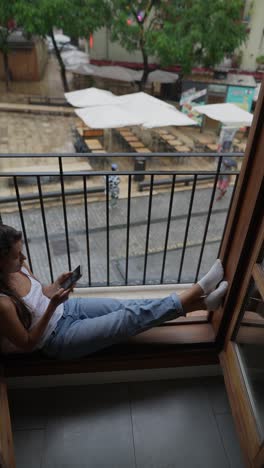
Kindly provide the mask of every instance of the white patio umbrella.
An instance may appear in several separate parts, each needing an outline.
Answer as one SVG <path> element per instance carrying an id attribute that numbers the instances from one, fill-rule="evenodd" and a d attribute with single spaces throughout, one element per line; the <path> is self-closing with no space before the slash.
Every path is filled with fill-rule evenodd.
<path id="1" fill-rule="evenodd" d="M 93 88 L 64 94 L 69 102 L 77 107 L 86 106 L 86 108 L 75 110 L 76 114 L 91 128 L 112 128 L 135 125 L 143 125 L 150 128 L 155 127 L 173 125 L 196 125 L 196 122 L 179 111 L 173 106 L 152 96 L 142 92 L 129 94 L 121 96 L 116 96 L 111 93 Z"/>
<path id="2" fill-rule="evenodd" d="M 140 113 L 140 114 L 144 122 L 145 118 L 149 118 L 151 112 L 158 112 L 162 109 L 166 108 L 170 108 L 174 109 L 175 108 L 171 105 L 144 92 L 139 92 L 116 97 L 116 102 L 126 108 L 133 112 Z"/>
<path id="3" fill-rule="evenodd" d="M 162 70 L 154 70 L 148 74 L 147 81 L 147 82 L 152 83 L 150 82 L 170 83 L 176 82 L 178 79 L 178 74 Z M 137 80 L 139 81 L 144 73 L 141 71 L 139 71 Z"/>
<path id="4" fill-rule="evenodd" d="M 75 112 L 83 121 L 87 125 L 92 128 L 98 128 L 102 129 L 111 128 L 116 128 L 135 125 L 140 125 L 142 122 L 142 118 L 138 115 L 125 109 L 120 106 L 109 104 L 111 105 L 99 106 L 92 106 L 88 108 L 80 109 L 76 109 Z"/>
<path id="5" fill-rule="evenodd" d="M 82 107 L 84 108 L 90 106 L 95 106 L 106 105 L 115 103 L 116 96 L 109 91 L 99 89 L 92 87 L 81 90 L 65 93 L 64 95 L 66 99 L 72 106 L 77 107 Z"/>
<path id="6" fill-rule="evenodd" d="M 184 126 L 197 125 L 197 122 L 190 118 L 185 114 L 181 112 L 174 108 L 174 109 L 167 108 L 163 108 L 157 113 L 151 113 L 149 117 L 144 121 L 143 127 L 148 128 L 160 127 L 165 126 Z"/>
<path id="7" fill-rule="evenodd" d="M 88 54 L 79 50 L 71 50 L 63 52 L 62 52 L 61 56 L 66 69 L 70 71 L 77 72 L 81 69 L 85 69 L 85 67 L 89 66 L 89 62 L 90 62 Z"/>
<path id="8" fill-rule="evenodd" d="M 143 92 L 142 92 L 120 96 L 116 98 L 117 101 L 123 108 L 128 110 L 136 115 L 139 115 L 142 120 L 142 125 L 148 128 L 173 125 L 181 126 L 188 125 L 196 125 L 196 122 L 188 117 L 183 113 L 177 110 L 174 106 Z"/>
<path id="9" fill-rule="evenodd" d="M 251 126 L 253 118 L 253 114 L 242 109 L 238 106 L 234 104 L 230 103 L 224 103 L 220 104 L 212 104 L 199 106 L 195 106 L 193 109 L 202 114 L 206 115 L 210 118 L 217 120 L 226 125 L 230 125 L 239 127 L 246 126 Z"/>
<path id="10" fill-rule="evenodd" d="M 118 66 L 99 66 L 90 64 L 88 68 L 81 67 L 76 69 L 76 73 L 95 76 L 105 78 L 122 81 L 129 82 L 140 81 L 143 74 L 143 70 L 134 70 L 126 67 Z M 155 70 L 149 73 L 147 80 L 148 83 L 154 82 L 167 83 L 171 83 L 177 81 L 178 77 L 177 74 L 161 70 Z"/>
<path id="11" fill-rule="evenodd" d="M 130 82 L 134 82 L 137 78 L 138 80 L 138 72 L 134 70 L 125 67 L 117 66 L 101 66 L 91 65 L 90 68 L 93 72 L 92 74 L 99 77 L 112 79 L 116 80 Z"/>
<path id="12" fill-rule="evenodd" d="M 54 34 L 54 37 L 56 42 L 59 49 L 63 48 L 63 50 L 71 50 L 76 49 L 76 47 L 71 44 L 70 43 L 71 40 L 70 37 L 61 33 L 56 33 L 58 34 Z M 52 40 L 50 36 L 46 36 L 46 39 L 48 43 L 48 48 L 49 50 L 53 50 L 54 49 Z"/>

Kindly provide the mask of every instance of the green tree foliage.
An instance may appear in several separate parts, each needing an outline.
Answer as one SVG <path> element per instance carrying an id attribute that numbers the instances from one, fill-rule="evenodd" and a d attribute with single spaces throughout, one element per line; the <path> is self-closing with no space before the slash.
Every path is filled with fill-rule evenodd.
<path id="1" fill-rule="evenodd" d="M 67 81 L 65 68 L 61 57 L 60 52 L 55 40 L 53 30 L 54 27 L 63 29 L 63 32 L 71 37 L 87 37 L 97 29 L 104 25 L 109 14 L 107 6 L 103 1 L 93 0 L 16 0 L 15 15 L 16 19 L 23 29 L 29 33 L 44 36 L 48 35 L 51 36 L 56 56 L 60 66 L 62 81 L 66 92 L 69 89 Z"/>
<path id="2" fill-rule="evenodd" d="M 0 51 L 2 52 L 5 74 L 6 88 L 9 89 L 9 82 L 11 74 L 10 73 L 8 61 L 9 46 L 8 39 L 10 35 L 15 29 L 16 25 L 13 19 L 14 17 L 14 1 L 12 0 L 8 1 L 4 0 L 0 0 Z"/>
<path id="3" fill-rule="evenodd" d="M 123 0 L 113 0 L 109 1 L 111 8 L 111 26 L 112 40 L 117 41 L 129 52 L 141 50 L 143 59 L 144 71 L 142 82 L 146 81 L 149 71 L 148 56 L 156 56 L 162 66 L 166 66 L 179 63 L 184 73 L 190 72 L 191 68 L 196 65 L 209 67 L 218 64 L 225 56 L 230 54 L 241 45 L 247 35 L 245 25 L 241 23 L 241 15 L 244 4 L 243 0 L 137 0 L 130 1 Z"/>

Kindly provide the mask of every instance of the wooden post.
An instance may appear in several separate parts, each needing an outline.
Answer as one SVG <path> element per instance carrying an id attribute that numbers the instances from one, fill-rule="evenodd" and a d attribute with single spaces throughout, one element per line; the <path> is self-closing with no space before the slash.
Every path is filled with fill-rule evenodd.
<path id="1" fill-rule="evenodd" d="M 10 416 L 9 409 L 7 393 L 7 388 L 6 384 L 5 379 L 3 375 L 2 369 L 0 369 L 0 464 L 1 468 L 15 468 L 15 461 L 13 441 Z"/>

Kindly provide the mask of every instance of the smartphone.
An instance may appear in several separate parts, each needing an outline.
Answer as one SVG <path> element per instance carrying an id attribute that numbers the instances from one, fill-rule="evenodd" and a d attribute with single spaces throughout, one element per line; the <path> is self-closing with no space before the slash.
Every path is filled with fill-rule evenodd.
<path id="1" fill-rule="evenodd" d="M 80 265 L 72 272 L 72 273 L 70 277 L 65 280 L 61 285 L 62 288 L 67 289 L 71 287 L 73 285 L 81 278 L 82 274 L 82 269 Z"/>

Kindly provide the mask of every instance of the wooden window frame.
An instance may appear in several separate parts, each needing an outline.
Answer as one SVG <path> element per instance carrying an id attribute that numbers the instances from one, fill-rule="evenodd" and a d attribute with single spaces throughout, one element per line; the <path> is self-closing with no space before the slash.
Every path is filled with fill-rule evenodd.
<path id="1" fill-rule="evenodd" d="M 220 256 L 223 260 L 227 279 L 230 286 L 224 305 L 219 314 L 213 318 L 213 324 L 217 339 L 217 344 L 220 351 L 220 362 L 222 366 L 227 390 L 233 415 L 246 465 L 252 468 L 260 468 L 264 466 L 264 442 L 258 428 L 247 387 L 247 383 L 244 378 L 242 365 L 239 357 L 238 346 L 234 341 L 243 310 L 243 306 L 250 282 L 252 277 L 260 287 L 261 296 L 264 292 L 263 280 L 264 274 L 257 264 L 259 254 L 264 244 L 264 166 L 263 162 L 264 144 L 264 82 L 261 89 L 250 132 L 245 157 L 241 171 L 222 246 Z"/>

